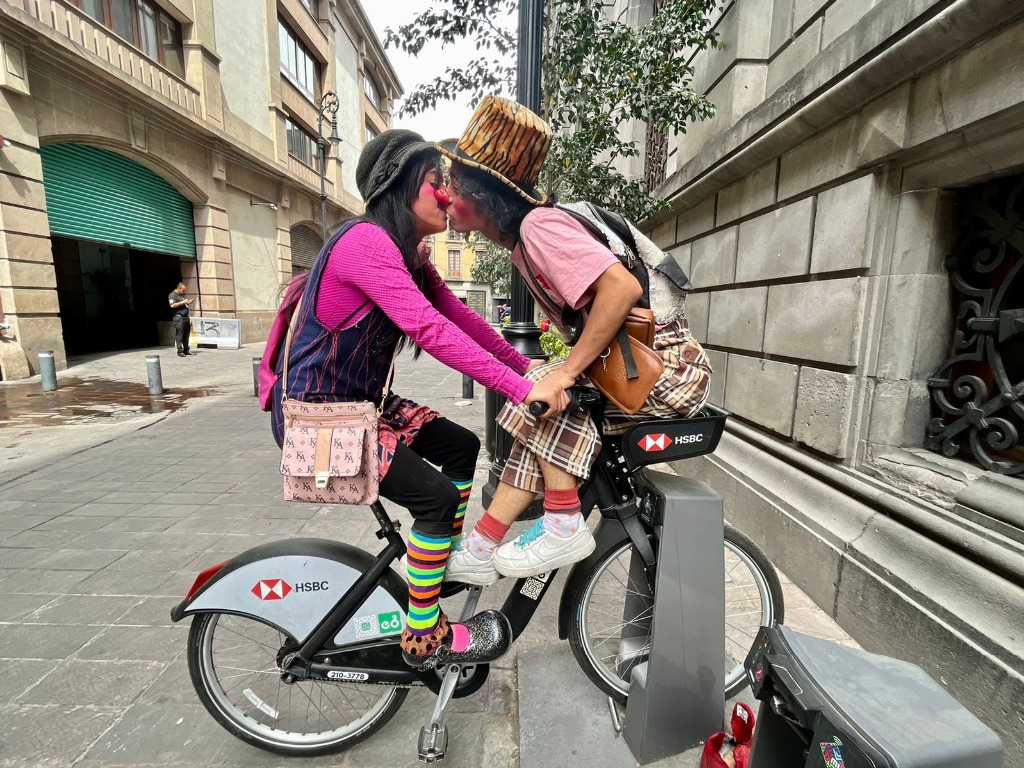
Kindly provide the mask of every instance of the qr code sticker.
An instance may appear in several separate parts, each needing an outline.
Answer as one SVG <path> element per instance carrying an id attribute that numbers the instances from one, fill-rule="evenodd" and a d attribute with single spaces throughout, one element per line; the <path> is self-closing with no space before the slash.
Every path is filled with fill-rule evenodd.
<path id="1" fill-rule="evenodd" d="M 356 617 L 353 621 L 355 631 L 355 635 L 357 639 L 376 637 L 380 635 L 379 621 L 377 615 L 369 615 L 361 617 Z"/>
<path id="2" fill-rule="evenodd" d="M 544 582 L 531 576 L 523 585 L 520 591 L 521 594 L 531 599 L 535 600 L 539 598 L 544 588 Z"/>

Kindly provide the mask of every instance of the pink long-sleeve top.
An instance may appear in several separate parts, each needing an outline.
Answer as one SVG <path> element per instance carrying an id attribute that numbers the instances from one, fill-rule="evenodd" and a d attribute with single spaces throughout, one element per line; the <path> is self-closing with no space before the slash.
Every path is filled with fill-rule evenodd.
<path id="1" fill-rule="evenodd" d="M 511 346 L 482 318 L 463 304 L 450 290 L 430 262 L 423 264 L 435 297 L 432 304 L 416 285 L 396 244 L 384 230 L 371 222 L 355 224 L 334 246 L 322 275 L 316 309 L 317 318 L 327 329 L 336 329 L 351 315 L 350 325 L 358 321 L 373 309 L 368 305 L 361 309 L 367 300 L 381 308 L 403 333 L 439 361 L 496 391 L 515 403 L 522 403 L 533 385 L 522 376 L 531 361 Z"/>

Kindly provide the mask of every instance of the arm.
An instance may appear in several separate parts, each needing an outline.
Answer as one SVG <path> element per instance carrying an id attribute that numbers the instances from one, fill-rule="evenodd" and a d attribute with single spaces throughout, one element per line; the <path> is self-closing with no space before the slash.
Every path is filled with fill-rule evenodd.
<path id="1" fill-rule="evenodd" d="M 627 315 L 642 295 L 642 287 L 625 267 L 617 263 L 606 270 L 591 287 L 594 297 L 581 337 L 564 362 L 563 367 L 566 374 L 574 380 L 588 368 L 608 346 L 623 324 Z"/>
<path id="2" fill-rule="evenodd" d="M 359 224 L 341 239 L 332 254 L 324 274 L 324 279 L 341 281 L 357 289 L 384 311 L 403 333 L 441 362 L 518 403 L 527 399 L 533 385 L 514 371 L 496 360 L 430 303 L 416 285 L 404 264 L 401 253 L 388 236 L 376 226 Z"/>
<path id="3" fill-rule="evenodd" d="M 530 365 L 531 361 L 516 350 L 482 318 L 459 300 L 453 293 L 437 272 L 435 267 L 429 263 L 425 265 L 434 294 L 434 305 L 444 316 L 454 323 L 484 349 L 492 354 L 500 361 L 520 374 L 524 373 Z"/>

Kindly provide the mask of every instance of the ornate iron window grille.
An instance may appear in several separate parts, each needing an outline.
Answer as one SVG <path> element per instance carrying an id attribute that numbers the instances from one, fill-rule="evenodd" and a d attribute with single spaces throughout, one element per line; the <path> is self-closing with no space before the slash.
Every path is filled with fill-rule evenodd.
<path id="1" fill-rule="evenodd" d="M 1024 474 L 1024 253 L 1024 175 L 992 182 L 963 192 L 961 222 L 962 240 L 945 262 L 955 291 L 957 322 L 950 358 L 927 380 L 937 415 L 930 421 L 927 431 L 926 446 L 951 458 L 969 449 L 970 456 L 987 470 L 1007 475 Z"/>

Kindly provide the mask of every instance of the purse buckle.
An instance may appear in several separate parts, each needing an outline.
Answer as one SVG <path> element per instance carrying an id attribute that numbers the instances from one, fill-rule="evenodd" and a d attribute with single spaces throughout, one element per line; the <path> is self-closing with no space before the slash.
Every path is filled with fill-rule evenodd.
<path id="1" fill-rule="evenodd" d="M 329 472 L 316 472 L 314 476 L 315 480 L 315 487 L 318 489 L 326 489 L 330 478 Z"/>

